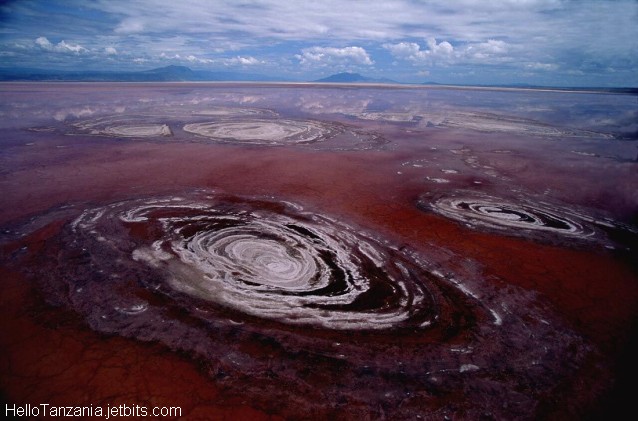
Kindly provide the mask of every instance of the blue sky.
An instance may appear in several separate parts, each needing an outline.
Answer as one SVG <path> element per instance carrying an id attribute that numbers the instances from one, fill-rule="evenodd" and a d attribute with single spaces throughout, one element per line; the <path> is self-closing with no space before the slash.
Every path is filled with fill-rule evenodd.
<path id="1" fill-rule="evenodd" d="M 170 65 L 183 65 L 196 69 L 257 73 L 297 80 L 312 80 L 343 71 L 357 72 L 367 76 L 388 78 L 402 82 L 425 82 L 484 84 L 527 83 L 560 86 L 638 86 L 638 0 L 439 0 L 325 1 L 259 0 L 218 1 L 214 0 L 41 0 L 4 1 L 0 7 L 0 67 L 27 67 L 74 70 L 143 70 Z"/>

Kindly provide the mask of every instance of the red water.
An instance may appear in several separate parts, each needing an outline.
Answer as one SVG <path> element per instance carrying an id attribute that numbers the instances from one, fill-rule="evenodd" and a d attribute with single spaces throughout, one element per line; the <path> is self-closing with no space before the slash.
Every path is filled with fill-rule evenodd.
<path id="1" fill-rule="evenodd" d="M 562 322 L 594 350 L 566 378 L 558 379 L 545 396 L 540 396 L 531 418 L 561 419 L 618 413 L 635 367 L 631 354 L 635 350 L 638 291 L 635 248 L 624 240 L 581 243 L 569 240 L 547 241 L 465 227 L 454 221 L 418 209 L 414 203 L 426 192 L 440 193 L 479 186 L 493 194 L 516 186 L 536 196 L 550 188 L 549 197 L 628 222 L 636 208 L 635 188 L 638 184 L 636 163 L 573 154 L 559 142 L 516 135 L 445 130 L 418 133 L 386 123 L 333 119 L 384 134 L 389 146 L 372 150 L 318 150 L 308 147 L 267 147 L 166 140 L 114 139 L 84 135 L 68 136 L 60 133 L 61 122 L 51 124 L 58 131 L 47 133 L 8 129 L 2 158 L 0 224 L 9 231 L 21 226 L 32 216 L 46 214 L 50 209 L 65 204 L 84 209 L 140 196 L 174 195 L 200 187 L 246 197 L 266 196 L 293 203 L 359 227 L 400 246 L 405 245 L 427 256 L 432 243 L 479 264 L 483 283 L 505 289 L 510 284 L 536 294 L 536 299 L 559 316 Z M 92 331 L 79 314 L 68 308 L 51 306 L 32 275 L 43 276 L 33 264 L 41 250 L 48 249 L 69 220 L 68 216 L 52 217 L 21 239 L 8 232 L 2 246 L 2 292 L 0 299 L 0 386 L 3 402 L 19 404 L 85 405 L 128 404 L 182 407 L 185 419 L 268 419 L 304 416 L 286 404 L 273 402 L 246 383 L 245 392 L 230 391 L 210 373 L 204 363 L 186 352 L 172 352 L 163 345 Z M 377 408 L 368 408 L 366 402 L 349 401 L 335 412 L 333 404 L 305 415 L 317 419 L 380 414 Z M 434 410 L 461 400 L 453 392 L 438 400 L 430 398 L 413 410 L 425 418 L 442 416 Z M 449 151 L 468 146 L 482 164 L 496 168 L 501 178 L 491 176 L 461 160 L 463 156 Z M 448 178 L 451 182 L 443 184 L 429 182 L 426 176 Z M 459 169 L 459 174 L 447 175 L 439 169 Z M 143 96 L 142 92 L 121 91 L 121 95 Z M 456 418 L 472 412 L 459 408 Z M 19 102 L 34 94 L 21 92 Z M 19 89 L 4 88 L 13 97 Z M 315 387 L 327 379 L 316 378 Z M 506 148 L 514 153 L 493 152 Z"/>

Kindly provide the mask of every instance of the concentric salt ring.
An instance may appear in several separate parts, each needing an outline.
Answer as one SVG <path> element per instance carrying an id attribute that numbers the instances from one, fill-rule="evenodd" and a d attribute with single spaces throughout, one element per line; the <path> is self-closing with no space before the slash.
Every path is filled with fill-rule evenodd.
<path id="1" fill-rule="evenodd" d="M 239 121 L 218 121 L 186 124 L 183 128 L 184 131 L 222 142 L 249 144 L 274 145 L 307 144 L 327 140 L 340 132 L 339 127 L 333 124 L 310 120 L 268 119 L 252 119 Z"/>
<path id="2" fill-rule="evenodd" d="M 73 127 L 80 132 L 93 135 L 113 137 L 142 138 L 163 137 L 172 136 L 173 133 L 168 124 L 158 122 L 152 118 L 113 116 L 108 116 L 90 120 L 86 120 L 74 123 Z"/>
<path id="3" fill-rule="evenodd" d="M 530 238 L 546 239 L 567 238 L 585 240 L 602 240 L 598 227 L 604 224 L 612 226 L 610 222 L 598 221 L 593 218 L 575 210 L 558 205 L 552 205 L 544 202 L 534 203 L 530 200 L 519 198 L 512 200 L 497 198 L 485 194 L 460 192 L 451 196 L 435 196 L 428 194 L 421 196 L 416 204 L 419 208 L 463 223 L 471 228 L 493 230 L 524 236 Z"/>
<path id="4" fill-rule="evenodd" d="M 434 289 L 437 280 L 414 260 L 344 225 L 318 215 L 306 215 L 293 207 L 264 202 L 227 203 L 214 198 L 210 204 L 205 202 L 168 198 L 149 202 L 139 201 L 125 202 L 87 211 L 72 224 L 78 237 L 91 232 L 105 244 L 125 242 L 126 238 L 110 238 L 104 233 L 134 230 L 139 226 L 153 232 L 154 236 L 130 249 L 130 258 L 162 272 L 166 282 L 175 291 L 253 316 L 293 324 L 315 325 L 335 329 L 380 329 L 397 327 L 430 325 L 439 314 Z M 276 212 L 270 209 L 274 206 L 280 209 Z"/>

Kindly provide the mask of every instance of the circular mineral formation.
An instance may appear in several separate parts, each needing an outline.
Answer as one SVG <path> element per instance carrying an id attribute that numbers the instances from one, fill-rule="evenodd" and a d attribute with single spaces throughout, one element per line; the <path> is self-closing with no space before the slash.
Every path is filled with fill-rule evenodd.
<path id="1" fill-rule="evenodd" d="M 209 191 L 199 191 L 172 197 L 139 198 L 82 209 L 40 247 L 29 272 L 49 303 L 73 310 L 94 330 L 139 340 L 158 342 L 197 361 L 230 394 L 248 393 L 255 404 L 297 419 L 308 413 L 336 415 L 340 408 L 326 408 L 326 402 L 340 402 L 354 418 L 372 415 L 404 419 L 425 413 L 475 418 L 488 412 L 497 418 L 517 418 L 533 412 L 541 400 L 578 367 L 590 352 L 590 347 L 529 293 L 512 286 L 498 288 L 483 279 L 477 264 L 434 245 L 424 254 L 331 217 L 274 198 L 236 197 Z"/>
<path id="2" fill-rule="evenodd" d="M 285 120 L 252 119 L 239 121 L 221 121 L 186 124 L 183 129 L 187 132 L 213 139 L 220 142 L 251 144 L 274 145 L 307 144 L 327 140 L 340 132 L 339 127 L 333 124 L 322 122 L 306 120 Z"/>
<path id="3" fill-rule="evenodd" d="M 319 215 L 308 215 L 298 211 L 295 206 L 256 201 L 239 202 L 208 199 L 211 203 L 174 198 L 124 202 L 86 211 L 73 224 L 74 235 L 100 245 L 130 243 L 131 239 L 114 237 L 115 232 L 153 232 L 153 237 L 140 242 L 130 249 L 127 257 L 141 265 L 161 272 L 167 287 L 205 302 L 253 316 L 291 324 L 313 325 L 333 329 L 378 329 L 429 326 L 439 315 L 443 293 L 436 288 L 442 281 L 426 270 L 416 261 L 344 225 Z"/>
<path id="4" fill-rule="evenodd" d="M 439 195 L 425 194 L 418 199 L 417 206 L 422 210 L 435 213 L 460 222 L 471 228 L 480 229 L 554 243 L 559 242 L 570 243 L 577 239 L 580 243 L 598 243 L 610 247 L 615 247 L 608 237 L 621 235 L 626 236 L 635 236 L 636 230 L 630 226 L 616 222 L 608 218 L 591 216 L 588 212 L 541 201 L 533 201 L 524 197 L 510 198 L 501 198 L 479 193 L 458 191 L 453 194 Z"/>
<path id="5" fill-rule="evenodd" d="M 495 228 L 517 228 L 550 231 L 568 235 L 581 236 L 592 235 L 579 223 L 566 216 L 562 216 L 555 210 L 547 209 L 521 204 L 502 202 L 495 198 L 475 199 L 461 199 L 439 200 L 434 206 L 438 212 L 452 218 Z"/>
<path id="6" fill-rule="evenodd" d="M 74 129 L 82 133 L 94 135 L 114 137 L 140 138 L 163 137 L 172 136 L 173 134 L 170 128 L 167 124 L 155 122 L 153 119 L 139 117 L 135 118 L 120 116 L 109 116 L 105 117 L 73 123 Z"/>

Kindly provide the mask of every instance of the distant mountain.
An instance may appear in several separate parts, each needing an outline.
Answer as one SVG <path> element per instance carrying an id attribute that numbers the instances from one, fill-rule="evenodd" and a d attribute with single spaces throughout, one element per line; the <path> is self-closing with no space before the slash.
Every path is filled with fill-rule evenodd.
<path id="1" fill-rule="evenodd" d="M 171 65 L 159 68 L 141 71 L 75 71 L 47 70 L 27 68 L 0 68 L 0 81 L 68 81 L 123 82 L 150 82 L 173 81 L 275 81 L 282 82 L 288 80 L 255 73 L 223 72 L 193 70 L 188 67 Z"/>
<path id="2" fill-rule="evenodd" d="M 384 78 L 377 79 L 373 78 L 366 77 L 356 73 L 343 72 L 342 73 L 335 74 L 328 77 L 317 80 L 314 82 L 323 83 L 391 83 L 395 84 L 400 83 L 390 79 Z"/>
<path id="3" fill-rule="evenodd" d="M 172 80 L 185 81 L 200 80 L 200 76 L 196 72 L 185 66 L 170 65 L 170 66 L 152 69 L 141 72 L 140 76 L 163 80 Z"/>

